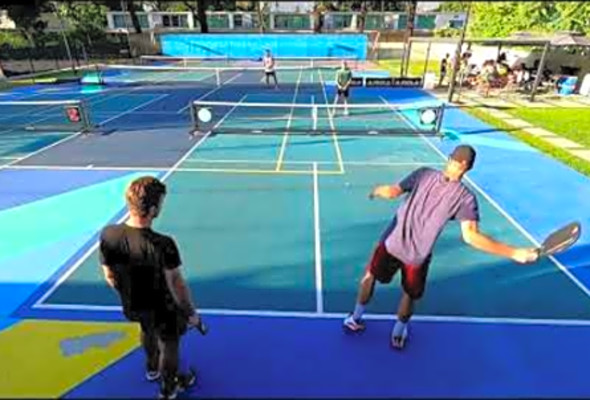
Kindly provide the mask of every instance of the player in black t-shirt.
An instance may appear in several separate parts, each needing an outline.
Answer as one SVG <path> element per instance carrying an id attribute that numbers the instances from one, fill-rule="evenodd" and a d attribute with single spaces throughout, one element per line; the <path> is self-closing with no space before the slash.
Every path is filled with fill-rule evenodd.
<path id="1" fill-rule="evenodd" d="M 122 303 L 124 315 L 131 321 L 138 322 L 141 328 L 141 341 L 147 356 L 147 367 L 146 378 L 153 382 L 162 376 L 160 398 L 174 398 L 176 394 L 194 383 L 196 377 L 192 374 L 180 374 L 178 370 L 179 358 L 179 342 L 189 326 L 199 327 L 201 322 L 180 269 L 181 259 L 175 241 L 170 237 L 156 232 L 151 229 L 152 222 L 160 213 L 166 193 L 166 186 L 157 179 L 149 176 L 132 181 L 126 192 L 126 200 L 130 215 L 127 222 L 105 227 L 101 233 L 99 250 L 100 260 L 107 283 L 117 291 Z"/>

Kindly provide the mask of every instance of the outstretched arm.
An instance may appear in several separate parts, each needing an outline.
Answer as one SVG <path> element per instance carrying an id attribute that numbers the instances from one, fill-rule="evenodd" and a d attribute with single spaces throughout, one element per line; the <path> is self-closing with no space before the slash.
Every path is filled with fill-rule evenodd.
<path id="1" fill-rule="evenodd" d="M 385 199 L 391 200 L 396 198 L 400 196 L 406 192 L 410 192 L 415 186 L 420 179 L 423 174 L 427 169 L 425 168 L 419 168 L 408 175 L 402 179 L 399 183 L 391 185 L 382 185 L 376 186 L 373 190 L 370 195 L 371 198 L 379 197 Z"/>
<path id="2" fill-rule="evenodd" d="M 394 185 L 381 185 L 374 188 L 370 196 L 373 198 L 377 198 L 377 197 L 390 200 L 394 199 L 398 197 L 405 192 L 399 184 Z"/>
<path id="3" fill-rule="evenodd" d="M 463 239 L 466 243 L 475 248 L 482 251 L 499 256 L 511 259 L 519 263 L 530 263 L 536 261 L 538 257 L 538 252 L 533 248 L 516 248 L 498 241 L 486 235 L 479 230 L 478 221 L 461 221 L 461 227 Z"/>

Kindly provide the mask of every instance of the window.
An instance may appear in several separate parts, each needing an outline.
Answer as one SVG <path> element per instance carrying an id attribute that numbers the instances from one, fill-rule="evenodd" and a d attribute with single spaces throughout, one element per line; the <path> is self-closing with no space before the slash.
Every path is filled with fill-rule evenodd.
<path id="1" fill-rule="evenodd" d="M 310 29 L 310 22 L 309 15 L 285 14 L 275 14 L 275 28 L 282 29 L 302 30 L 306 29 Z"/>
<path id="2" fill-rule="evenodd" d="M 352 19 L 352 14 L 335 14 L 332 18 L 333 24 L 332 29 L 337 29 L 337 30 L 349 28 L 351 27 Z"/>
<path id="3" fill-rule="evenodd" d="M 463 20 L 453 19 L 449 21 L 449 27 L 455 29 L 459 29 L 463 27 Z"/>
<path id="4" fill-rule="evenodd" d="M 119 15 L 115 14 L 114 16 L 113 14 L 113 20 L 114 28 L 117 29 L 123 29 L 127 27 L 124 15 Z"/>
<path id="5" fill-rule="evenodd" d="M 149 24 L 148 17 L 146 14 L 140 14 L 138 15 L 137 15 L 139 23 L 141 28 L 147 29 L 149 28 Z"/>
<path id="6" fill-rule="evenodd" d="M 167 16 L 166 14 L 162 16 L 162 25 L 166 27 L 171 27 L 175 28 L 184 27 L 188 27 L 188 17 L 185 15 L 176 15 L 172 14 L 172 15 L 168 14 Z"/>
<path id="7" fill-rule="evenodd" d="M 382 15 L 369 15 L 367 16 L 366 17 L 365 24 L 365 28 L 368 30 L 383 29 L 384 27 L 384 19 Z"/>
<path id="8" fill-rule="evenodd" d="M 418 15 L 416 26 L 417 29 L 427 30 L 431 30 L 435 28 L 435 22 L 436 16 L 434 15 Z"/>
<path id="9" fill-rule="evenodd" d="M 218 28 L 225 29 L 229 28 L 229 18 L 227 14 L 221 14 L 223 15 L 215 14 L 209 14 L 211 15 L 207 15 L 207 20 L 210 28 L 214 28 L 212 29 Z"/>
<path id="10" fill-rule="evenodd" d="M 242 27 L 243 25 L 243 23 L 242 14 L 235 14 L 233 15 L 234 19 L 234 27 Z"/>

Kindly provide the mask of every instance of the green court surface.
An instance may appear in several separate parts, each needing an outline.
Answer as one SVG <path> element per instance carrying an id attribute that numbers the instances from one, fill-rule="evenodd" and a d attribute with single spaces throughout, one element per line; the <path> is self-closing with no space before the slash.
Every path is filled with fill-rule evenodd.
<path id="1" fill-rule="evenodd" d="M 398 202 L 370 201 L 366 196 L 375 184 L 396 182 L 416 168 L 426 165 L 440 167 L 444 160 L 434 148 L 435 139 L 417 138 L 301 137 L 218 135 L 206 139 L 167 179 L 170 190 L 164 211 L 155 227 L 173 234 L 178 241 L 184 263 L 184 270 L 200 308 L 226 311 L 313 312 L 342 313 L 354 306 L 357 284 L 374 244 L 392 217 Z M 585 296 L 551 261 L 544 260 L 532 267 L 523 266 L 475 251 L 461 241 L 458 224 L 450 224 L 437 243 L 426 295 L 419 305 L 418 315 L 450 316 L 571 319 L 590 317 Z M 119 302 L 113 291 L 104 284 L 95 250 L 41 301 L 41 305 L 69 309 L 118 308 Z M 483 231 L 515 245 L 529 245 L 528 239 L 475 187 L 479 199 Z M 367 310 L 375 314 L 392 314 L 400 294 L 399 285 L 378 288 L 379 294 Z"/>

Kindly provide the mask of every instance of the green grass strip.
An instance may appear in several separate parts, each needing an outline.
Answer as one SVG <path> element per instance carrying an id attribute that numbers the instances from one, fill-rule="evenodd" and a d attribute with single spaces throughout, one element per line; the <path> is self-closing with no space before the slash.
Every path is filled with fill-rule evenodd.
<path id="1" fill-rule="evenodd" d="M 550 108 L 532 108 L 520 107 L 512 109 L 508 109 L 507 112 L 534 125 L 545 129 L 563 137 L 569 139 L 586 147 L 590 147 L 590 136 L 587 134 L 590 133 L 590 107 L 583 107 L 582 105 L 578 108 L 560 108 L 556 107 Z"/>
<path id="2" fill-rule="evenodd" d="M 502 120 L 489 115 L 487 112 L 473 108 L 465 108 L 464 110 L 473 116 L 486 123 L 516 138 L 547 155 L 561 162 L 586 176 L 590 177 L 590 162 L 580 158 L 570 153 L 566 150 L 553 145 L 542 139 L 520 129 L 516 129 Z"/>

